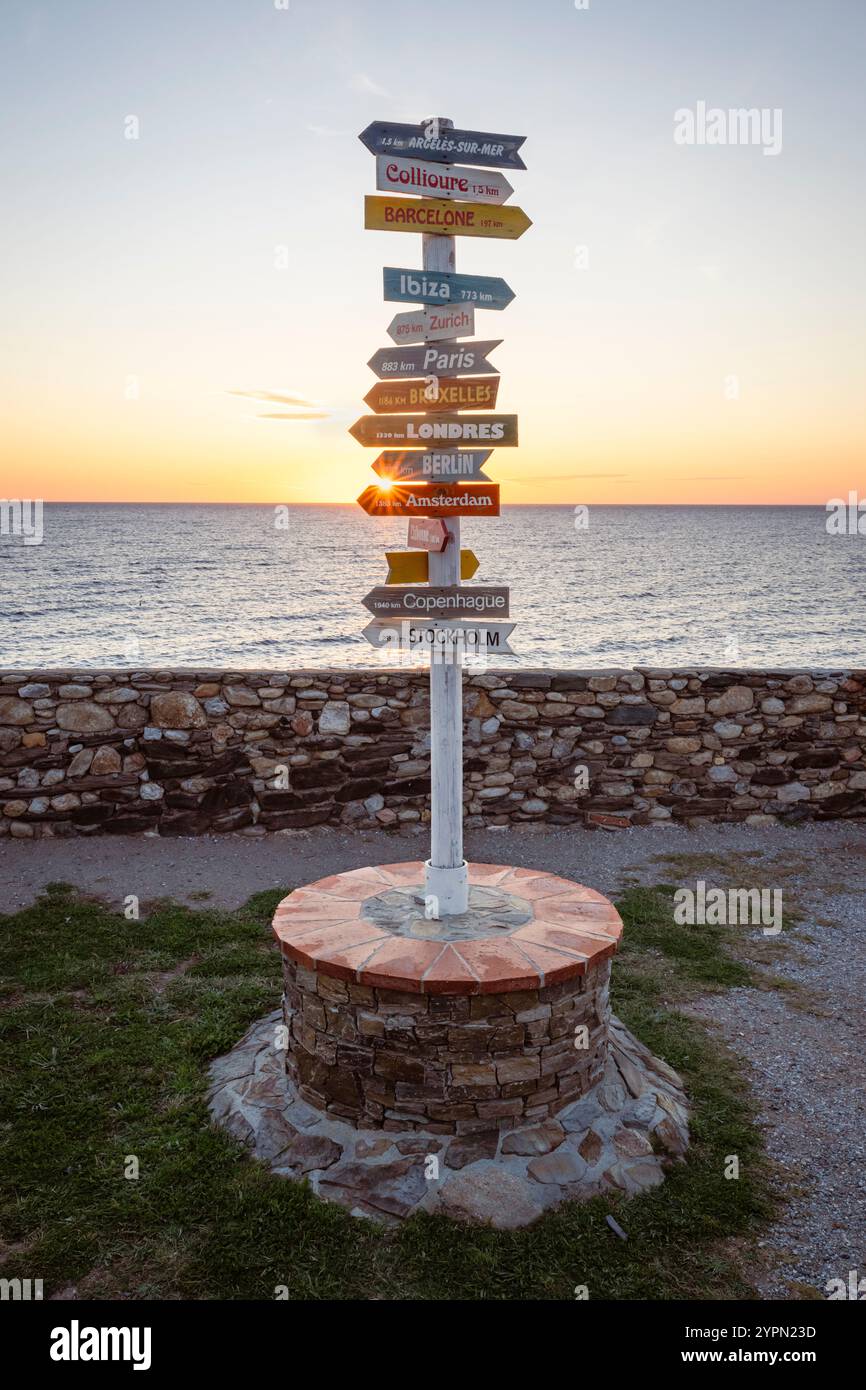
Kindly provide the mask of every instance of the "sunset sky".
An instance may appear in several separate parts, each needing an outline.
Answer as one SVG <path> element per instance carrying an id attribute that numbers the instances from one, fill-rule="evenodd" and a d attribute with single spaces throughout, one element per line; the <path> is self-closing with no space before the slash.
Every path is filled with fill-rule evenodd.
<path id="1" fill-rule="evenodd" d="M 281 502 L 350 501 L 372 480 L 372 459 L 347 433 L 375 379 L 366 365 L 400 306 L 382 301 L 382 265 L 420 267 L 420 236 L 363 230 L 363 194 L 375 192 L 375 162 L 356 137 L 370 121 L 449 116 L 461 127 L 526 135 L 512 199 L 535 224 L 519 241 L 458 238 L 457 270 L 505 277 L 518 296 L 504 313 L 477 313 L 477 336 L 505 339 L 494 359 L 502 374 L 498 408 L 520 414 L 521 448 L 497 451 L 488 469 L 508 503 L 820 503 L 866 485 L 864 391 L 866 5 L 853 0 L 594 0 L 582 11 L 569 0 L 440 0 L 433 6 L 381 0 L 201 0 L 6 0 L 0 12 L 3 218 L 0 287 L 5 312 L 0 344 L 0 495 L 58 500 Z M 782 108 L 782 150 L 676 145 L 673 113 L 703 101 L 710 106 Z"/>

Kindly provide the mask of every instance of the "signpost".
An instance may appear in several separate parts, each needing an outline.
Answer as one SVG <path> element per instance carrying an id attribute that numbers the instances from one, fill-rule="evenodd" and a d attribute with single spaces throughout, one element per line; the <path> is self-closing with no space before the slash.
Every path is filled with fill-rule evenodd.
<path id="1" fill-rule="evenodd" d="M 434 304 L 471 304 L 477 307 L 502 311 L 516 297 L 505 281 L 499 277 L 477 276 L 445 272 L 434 273 L 409 269 L 385 267 L 383 271 L 384 298 L 389 301 Z"/>
<path id="2" fill-rule="evenodd" d="M 368 447 L 402 444 L 419 448 L 433 444 L 458 448 L 462 445 L 486 444 L 498 447 L 515 447 L 518 442 L 517 415 L 442 415 L 365 416 L 356 421 L 349 431 L 361 444 Z"/>
<path id="3" fill-rule="evenodd" d="M 367 195 L 365 199 L 365 228 L 373 230 L 440 234 L 445 236 L 460 235 L 517 239 L 533 224 L 521 208 L 511 205 L 494 207 L 481 203 L 456 203 L 443 199 L 417 199 Z"/>
<path id="4" fill-rule="evenodd" d="M 391 585 L 429 582 L 429 556 L 426 552 L 399 551 L 385 553 L 389 566 L 386 584 Z M 479 561 L 472 551 L 464 549 L 460 551 L 460 580 L 470 580 L 479 568 Z"/>
<path id="5" fill-rule="evenodd" d="M 475 332 L 474 308 L 470 306 L 448 306 L 444 308 L 419 309 L 395 315 L 388 328 L 388 334 L 395 343 L 413 343 L 473 336 Z"/>
<path id="6" fill-rule="evenodd" d="M 376 186 L 379 191 L 403 194 L 422 194 L 427 196 L 497 204 L 504 203 L 513 192 L 513 187 L 502 174 L 484 170 L 432 163 L 416 159 L 381 154 L 376 160 Z"/>
<path id="7" fill-rule="evenodd" d="M 508 617 L 508 589 L 461 587 L 477 570 L 478 560 L 460 546 L 460 516 L 499 515 L 499 487 L 483 480 L 482 467 L 491 451 L 472 445 L 516 446 L 517 415 L 463 415 L 438 412 L 495 404 L 499 377 L 486 359 L 499 342 L 455 342 L 460 332 L 473 333 L 465 319 L 451 320 L 450 336 L 437 344 L 430 312 L 397 315 L 390 329 L 398 347 L 378 351 L 368 364 L 381 380 L 424 377 L 433 380 L 373 388 L 366 400 L 376 414 L 358 419 L 350 431 L 363 445 L 409 445 L 416 453 L 385 449 L 374 468 L 391 486 L 366 488 L 357 501 L 370 515 L 411 516 L 409 543 L 437 547 L 389 555 L 388 585 L 374 589 L 363 602 L 377 617 L 363 631 L 373 647 L 430 649 L 431 845 L 425 872 L 426 905 L 435 917 L 465 914 L 468 904 L 468 870 L 463 854 L 462 744 L 462 660 L 467 654 L 514 655 L 508 641 L 514 624 L 479 621 L 492 612 Z M 384 299 L 456 310 L 478 307 L 502 310 L 514 296 L 509 286 L 496 277 L 458 275 L 455 270 L 455 236 L 518 238 L 532 224 L 522 209 L 502 205 L 513 189 L 500 175 L 477 175 L 462 166 L 524 169 L 519 152 L 525 137 L 455 129 L 449 119 L 438 117 L 417 125 L 375 122 L 362 133 L 361 140 L 377 157 L 377 187 L 384 195 L 365 198 L 365 227 L 422 233 L 422 270 L 384 269 Z M 478 400 L 486 376 L 497 377 L 490 398 Z M 417 403 L 425 414 L 389 414 Z M 426 528 L 439 519 L 433 533 L 415 534 L 422 518 Z M 434 618 L 417 622 L 415 612 Z"/>
<path id="8" fill-rule="evenodd" d="M 447 452 L 424 452 L 413 450 L 408 452 L 396 451 L 384 451 L 373 464 L 374 471 L 381 477 L 390 481 L 434 481 L 438 480 L 491 481 L 483 471 L 483 465 L 490 456 L 492 450 L 478 450 Z"/>
<path id="9" fill-rule="evenodd" d="M 498 369 L 487 360 L 487 356 L 499 346 L 502 340 L 486 340 L 467 343 L 422 344 L 414 347 L 379 348 L 367 364 L 380 379 L 406 378 L 440 373 L 460 376 L 472 374 L 496 374 Z"/>
<path id="10" fill-rule="evenodd" d="M 460 161 L 472 165 L 521 169 L 526 167 L 518 152 L 526 137 L 457 129 L 445 118 L 435 118 L 417 125 L 388 122 L 373 122 L 360 134 L 359 139 L 374 154 L 404 154 L 416 156 L 439 163 L 454 163 Z"/>
<path id="11" fill-rule="evenodd" d="M 376 384 L 364 398 L 365 403 L 377 413 L 389 413 L 407 410 L 448 411 L 471 408 L 492 409 L 496 404 L 500 379 L 498 376 L 455 379 L 447 379 L 434 376 L 424 380 Z"/>
<path id="12" fill-rule="evenodd" d="M 357 501 L 370 516 L 403 516 L 412 517 L 420 515 L 435 517 L 484 516 L 499 516 L 499 484 L 461 484 L 436 482 L 419 484 L 395 484 L 386 490 L 373 485 L 364 490 Z"/>
<path id="13" fill-rule="evenodd" d="M 379 586 L 370 591 L 363 600 L 364 606 L 377 618 L 415 618 L 443 617 L 458 619 L 477 619 L 481 617 L 504 618 L 509 617 L 509 589 L 503 586 L 489 587 L 438 586 L 421 584 L 402 588 Z"/>
<path id="14" fill-rule="evenodd" d="M 424 647 L 446 657 L 449 661 L 440 663 L 460 673 L 459 661 L 453 659 L 467 653 L 482 654 L 489 656 L 515 655 L 507 640 L 514 628 L 514 623 L 494 623 L 472 624 L 436 622 L 421 622 L 405 619 L 387 621 L 375 620 L 362 629 L 362 634 L 373 647 L 409 648 Z M 460 867 L 452 865 L 435 867 Z"/>
<path id="15" fill-rule="evenodd" d="M 447 528 L 442 520 L 433 518 L 419 518 L 409 520 L 407 543 L 410 546 L 417 546 L 428 552 L 442 553 L 450 537 Z"/>

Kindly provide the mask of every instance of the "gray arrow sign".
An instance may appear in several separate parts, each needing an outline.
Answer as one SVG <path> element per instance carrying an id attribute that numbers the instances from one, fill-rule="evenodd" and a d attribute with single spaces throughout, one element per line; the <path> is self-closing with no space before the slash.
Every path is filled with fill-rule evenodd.
<path id="1" fill-rule="evenodd" d="M 414 156 L 439 163 L 464 163 L 486 167 L 525 169 L 525 164 L 518 152 L 527 137 L 442 127 L 432 120 L 416 125 L 379 121 L 371 123 L 358 137 L 373 154 L 397 154 Z"/>
<path id="2" fill-rule="evenodd" d="M 515 655 L 507 640 L 516 625 L 512 623 L 463 623 L 459 622 L 396 620 L 374 620 L 362 630 L 362 634 L 372 647 L 383 649 L 426 648 L 445 659 L 457 652 L 492 656 Z"/>
<path id="3" fill-rule="evenodd" d="M 432 452 L 387 450 L 382 452 L 373 464 L 373 469 L 380 477 L 404 481 L 447 480 L 480 481 L 489 482 L 491 478 L 483 471 L 483 466 L 492 454 L 493 450 L 478 450 L 443 452 Z"/>
<path id="4" fill-rule="evenodd" d="M 451 377 L 475 374 L 496 374 L 499 370 L 486 359 L 503 340 L 457 342 L 452 340 L 446 342 L 425 344 L 414 347 L 389 347 L 378 350 L 367 364 L 380 379 L 397 379 L 439 374 Z"/>
<path id="5" fill-rule="evenodd" d="M 504 586 L 438 586 L 423 584 L 414 586 L 379 586 L 370 591 L 363 600 L 363 604 L 377 619 L 399 618 L 424 619 L 439 618 L 456 619 L 507 618 L 509 614 L 509 589 Z"/>

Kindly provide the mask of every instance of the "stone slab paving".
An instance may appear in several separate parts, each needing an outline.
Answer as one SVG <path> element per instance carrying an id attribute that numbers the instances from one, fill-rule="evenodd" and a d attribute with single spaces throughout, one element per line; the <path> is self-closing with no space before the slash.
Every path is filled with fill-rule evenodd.
<path id="1" fill-rule="evenodd" d="M 255 1024 L 231 1051 L 210 1065 L 210 1114 L 278 1176 L 306 1180 L 319 1196 L 348 1208 L 354 1215 L 393 1225 L 419 1211 L 438 1212 L 462 1222 L 509 1229 L 530 1225 L 565 1200 L 584 1200 L 611 1188 L 632 1196 L 662 1183 L 666 1167 L 681 1160 L 688 1146 L 688 1108 L 680 1076 L 652 1054 L 614 1017 L 610 1017 L 608 1058 L 602 1079 L 591 1090 L 561 1110 L 555 1118 L 505 1131 L 492 1127 L 453 1137 L 419 1130 L 366 1131 L 304 1102 L 286 1072 L 284 1016 L 279 1008 Z"/>

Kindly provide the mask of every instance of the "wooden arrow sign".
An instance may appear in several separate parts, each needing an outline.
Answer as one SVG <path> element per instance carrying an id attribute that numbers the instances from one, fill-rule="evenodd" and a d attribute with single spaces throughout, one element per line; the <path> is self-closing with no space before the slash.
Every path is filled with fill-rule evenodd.
<path id="1" fill-rule="evenodd" d="M 515 298 L 514 293 L 501 277 L 476 276 L 443 271 L 439 272 L 386 267 L 383 272 L 384 282 L 384 299 L 390 301 L 429 304 L 469 304 L 479 308 L 502 310 Z"/>
<path id="2" fill-rule="evenodd" d="M 501 344 L 502 339 L 455 344 L 435 344 L 398 348 L 383 348 L 377 351 L 367 364 L 380 379 L 396 379 L 435 374 L 462 376 L 472 374 L 496 374 L 498 369 L 486 359 Z"/>
<path id="3" fill-rule="evenodd" d="M 442 449 L 483 444 L 499 447 L 512 447 L 518 444 L 518 417 L 514 415 L 423 415 L 363 416 L 348 431 L 363 445 L 381 447 L 400 445 L 419 448 L 439 445 Z"/>
<path id="4" fill-rule="evenodd" d="M 389 567 L 386 581 L 387 585 L 427 583 L 429 576 L 429 555 L 425 552 L 402 551 L 398 552 L 386 552 L 386 557 Z M 476 555 L 471 550 L 462 549 L 460 553 L 460 579 L 470 580 L 478 570 L 479 562 Z"/>
<path id="5" fill-rule="evenodd" d="M 386 649 L 426 648 L 444 657 L 455 653 L 493 656 L 515 655 L 507 640 L 514 629 L 515 623 L 490 623 L 476 624 L 441 621 L 395 620 L 374 620 L 362 630 L 362 634 L 373 648 Z"/>
<path id="6" fill-rule="evenodd" d="M 393 481 L 490 481 L 482 467 L 491 454 L 492 450 L 479 450 L 444 452 L 411 451 L 384 451 L 373 464 L 373 469 L 380 477 Z"/>
<path id="7" fill-rule="evenodd" d="M 442 308 L 419 309 L 395 315 L 386 331 L 394 343 L 416 343 L 473 336 L 475 332 L 474 308 L 470 306 L 449 306 Z"/>
<path id="8" fill-rule="evenodd" d="M 379 121 L 371 123 L 358 137 L 373 154 L 392 154 L 414 156 L 437 163 L 453 164 L 461 161 L 472 166 L 523 169 L 527 168 L 518 152 L 527 137 L 441 127 L 432 120 L 417 125 Z"/>
<path id="9" fill-rule="evenodd" d="M 498 204 L 505 203 L 514 190 L 503 174 L 452 165 L 446 166 L 410 158 L 381 155 L 376 158 L 376 189 L 387 193 L 424 195 L 430 197 Z"/>
<path id="10" fill-rule="evenodd" d="M 467 409 L 493 409 L 496 404 L 500 380 L 499 376 L 465 378 L 452 380 L 433 376 L 422 381 L 384 382 L 375 384 L 364 398 L 365 403 L 378 414 L 417 410 L 440 412 Z"/>
<path id="11" fill-rule="evenodd" d="M 507 618 L 509 614 L 509 589 L 503 586 L 489 587 L 432 586 L 424 584 L 400 588 L 384 586 L 375 587 L 363 599 L 364 605 L 375 618 L 425 618 L 440 617 L 455 619 Z"/>
<path id="12" fill-rule="evenodd" d="M 432 553 L 441 553 L 445 548 L 448 542 L 450 534 L 443 520 L 430 517 L 417 517 L 409 520 L 407 545 L 412 546 L 419 546 L 422 550 Z"/>
<path id="13" fill-rule="evenodd" d="M 499 486 L 495 484 L 463 484 L 451 483 L 401 484 L 385 489 L 370 485 L 357 499 L 360 506 L 371 516 L 479 517 L 499 515 Z"/>
<path id="14" fill-rule="evenodd" d="M 517 239 L 533 224 L 521 208 L 514 206 L 491 207 L 481 203 L 451 203 L 443 199 L 399 199 L 385 196 L 367 195 L 365 199 L 365 225 L 366 229 L 405 232 L 417 232 L 436 235 L 485 237 Z"/>

